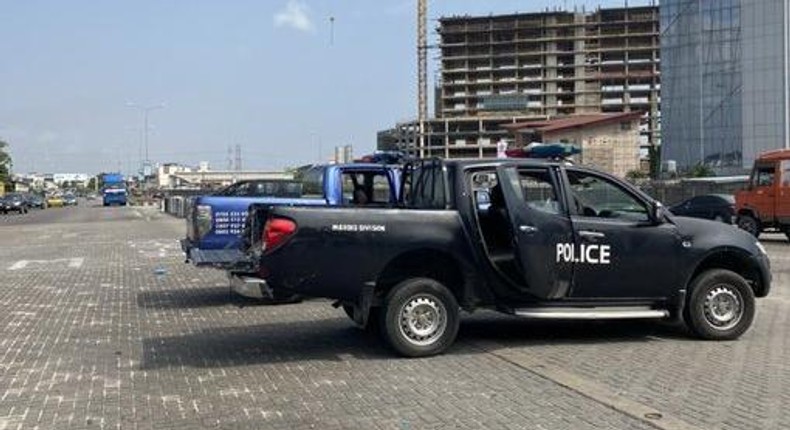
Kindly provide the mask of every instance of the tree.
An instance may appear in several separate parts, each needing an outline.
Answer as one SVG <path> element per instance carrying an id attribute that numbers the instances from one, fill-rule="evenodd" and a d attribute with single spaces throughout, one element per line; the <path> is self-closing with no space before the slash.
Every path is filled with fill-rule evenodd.
<path id="1" fill-rule="evenodd" d="M 12 160 L 6 149 L 9 146 L 7 142 L 0 140 L 0 182 L 6 184 L 10 184 L 10 172 L 12 164 Z"/>
<path id="2" fill-rule="evenodd" d="M 704 164 L 700 163 L 696 165 L 689 171 L 688 176 L 695 178 L 716 176 L 712 168 Z"/>

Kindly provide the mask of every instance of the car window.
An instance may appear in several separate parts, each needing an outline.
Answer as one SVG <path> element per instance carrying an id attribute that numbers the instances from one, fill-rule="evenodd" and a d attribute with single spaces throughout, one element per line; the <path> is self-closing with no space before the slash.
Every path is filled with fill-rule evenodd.
<path id="1" fill-rule="evenodd" d="M 278 181 L 256 181 L 251 184 L 249 191 L 250 192 L 249 197 L 282 197 L 297 198 L 301 196 L 302 185 L 296 182 Z"/>
<path id="2" fill-rule="evenodd" d="M 385 205 L 391 202 L 391 186 L 389 177 L 385 171 L 358 171 L 344 171 L 342 175 L 343 203 L 354 205 Z"/>
<path id="3" fill-rule="evenodd" d="M 217 193 L 217 195 L 222 196 L 235 196 L 238 191 L 238 189 L 245 183 L 237 183 L 230 185 L 225 188 Z"/>
<path id="4" fill-rule="evenodd" d="M 306 170 L 303 172 L 297 175 L 298 179 L 301 183 L 302 187 L 302 197 L 309 198 L 325 198 L 323 186 L 325 169 L 323 166 L 316 166 Z"/>
<path id="5" fill-rule="evenodd" d="M 248 197 L 252 195 L 252 190 L 253 188 L 251 182 L 243 182 L 238 184 L 238 186 L 233 189 L 229 196 L 240 197 Z"/>
<path id="6" fill-rule="evenodd" d="M 560 214 L 560 207 L 556 191 L 548 170 L 543 169 L 541 170 L 520 170 L 519 175 L 520 189 L 522 193 L 523 197 L 529 208 L 549 213 Z"/>
<path id="7" fill-rule="evenodd" d="M 695 196 L 697 197 L 693 197 L 690 199 L 686 200 L 683 204 L 685 206 L 698 206 L 705 203 L 704 198 L 701 196 Z"/>
<path id="8" fill-rule="evenodd" d="M 753 178 L 753 186 L 760 187 L 770 186 L 774 184 L 775 168 L 772 164 L 769 166 L 758 166 L 755 171 Z"/>
<path id="9" fill-rule="evenodd" d="M 784 160 L 781 162 L 782 176 L 782 185 L 785 186 L 790 186 L 790 160 Z"/>
<path id="10" fill-rule="evenodd" d="M 567 173 L 570 184 L 572 201 L 572 212 L 576 215 L 588 217 L 612 219 L 618 219 L 626 221 L 649 221 L 648 209 L 645 203 L 610 179 L 587 172 L 569 170 Z"/>
<path id="11" fill-rule="evenodd" d="M 403 201 L 411 207 L 427 209 L 441 209 L 445 207 L 446 203 L 444 171 L 441 163 L 433 160 L 413 166 L 404 172 L 403 195 Z"/>

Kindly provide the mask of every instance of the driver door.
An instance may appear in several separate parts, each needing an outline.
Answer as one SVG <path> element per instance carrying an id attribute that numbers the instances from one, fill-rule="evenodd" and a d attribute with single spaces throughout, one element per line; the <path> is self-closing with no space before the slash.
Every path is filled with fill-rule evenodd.
<path id="1" fill-rule="evenodd" d="M 667 222 L 655 223 L 650 220 L 648 202 L 613 179 L 587 170 L 566 168 L 574 236 L 574 244 L 558 251 L 557 257 L 563 264 L 574 265 L 573 283 L 570 296 L 577 298 L 649 298 L 666 297 L 680 282 L 677 268 L 682 249 L 681 240 L 675 225 Z"/>

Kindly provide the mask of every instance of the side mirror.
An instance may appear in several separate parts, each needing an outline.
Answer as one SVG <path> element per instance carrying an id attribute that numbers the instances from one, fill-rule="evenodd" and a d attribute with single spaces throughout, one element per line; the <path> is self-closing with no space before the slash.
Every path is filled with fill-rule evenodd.
<path id="1" fill-rule="evenodd" d="M 650 203 L 650 219 L 655 225 L 664 223 L 664 207 L 661 202 L 655 200 Z"/>

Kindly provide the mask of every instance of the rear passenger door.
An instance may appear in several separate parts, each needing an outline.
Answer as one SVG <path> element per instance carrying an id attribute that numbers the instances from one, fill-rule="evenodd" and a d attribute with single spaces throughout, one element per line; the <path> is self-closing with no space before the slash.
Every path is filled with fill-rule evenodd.
<path id="1" fill-rule="evenodd" d="M 562 198 L 556 169 L 548 166 L 541 167 L 501 167 L 497 169 L 498 182 L 503 192 L 510 224 L 514 250 L 519 273 L 523 280 L 525 298 L 554 299 L 564 297 L 569 289 L 573 270 L 572 265 L 558 264 L 556 257 L 557 244 L 572 241 L 572 227 Z"/>

